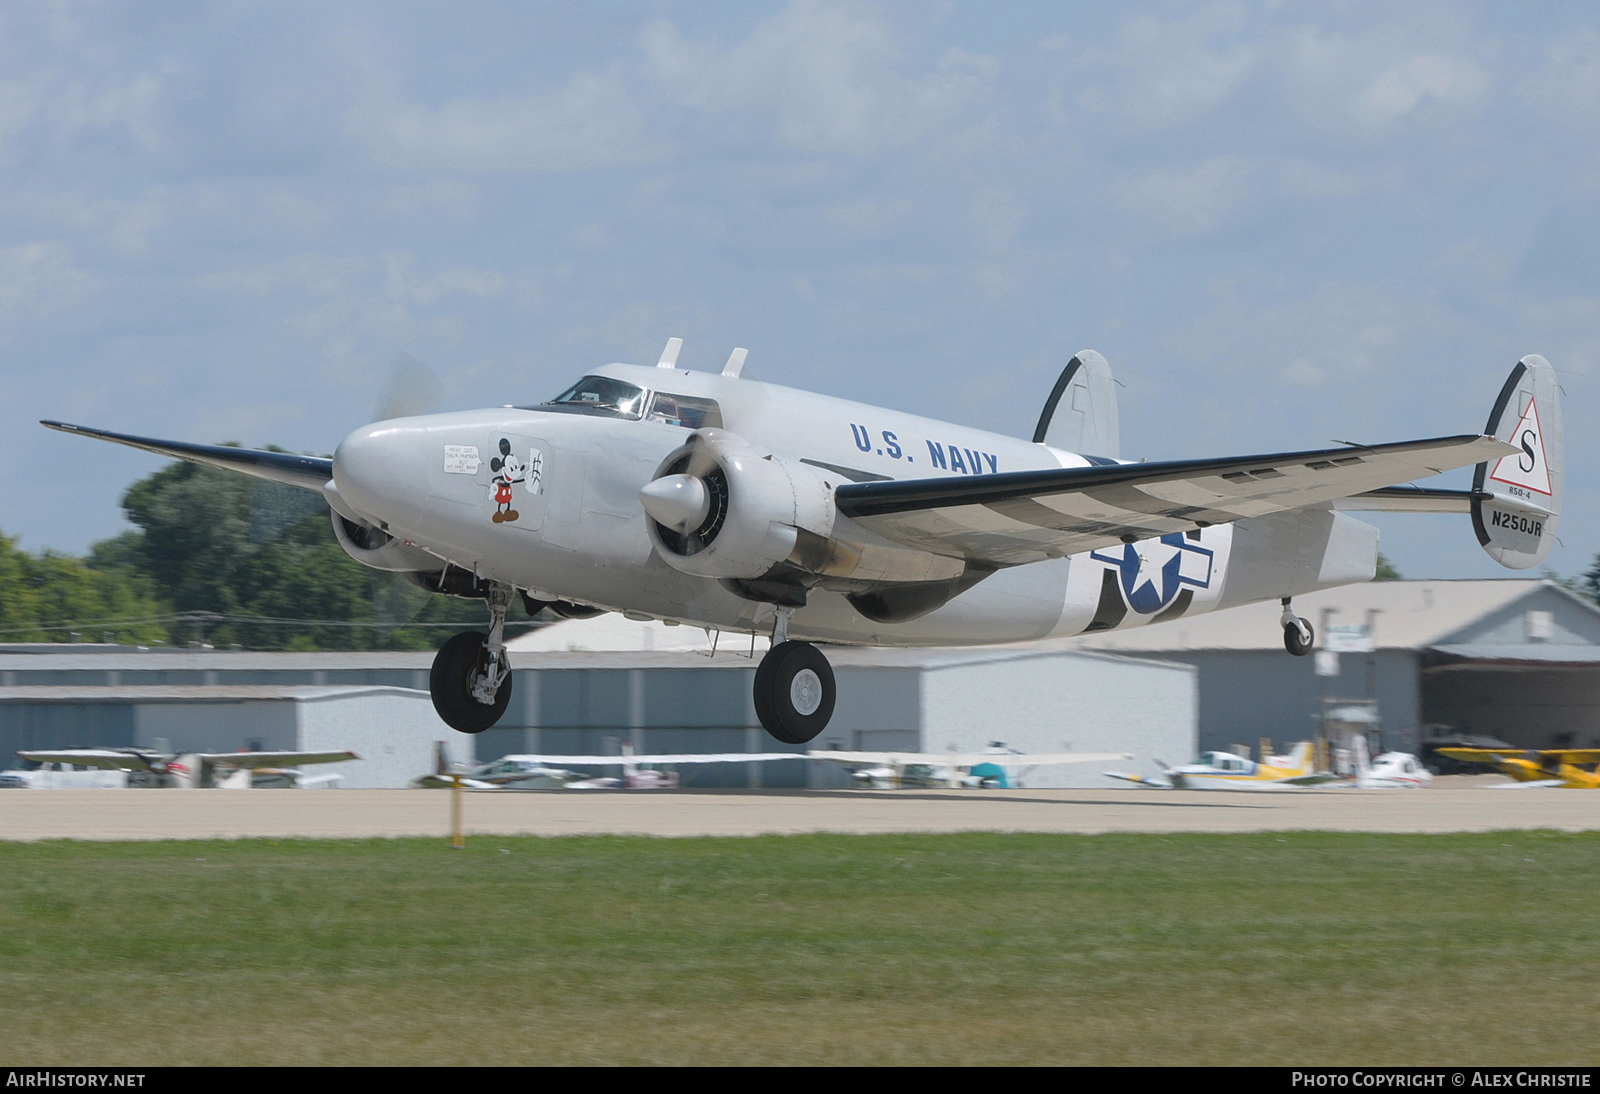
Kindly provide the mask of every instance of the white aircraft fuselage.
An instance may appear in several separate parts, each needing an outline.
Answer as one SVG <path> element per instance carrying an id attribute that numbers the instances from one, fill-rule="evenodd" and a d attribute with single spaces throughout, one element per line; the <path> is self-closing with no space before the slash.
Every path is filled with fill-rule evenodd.
<path id="1" fill-rule="evenodd" d="M 774 608 L 731 593 L 715 579 L 687 574 L 667 564 L 653 547 L 639 493 L 694 430 L 648 418 L 603 416 L 547 407 L 505 408 L 389 420 L 356 430 L 340 444 L 334 462 L 335 503 L 415 547 L 486 578 L 528 589 L 535 596 L 741 632 L 770 629 Z M 883 645 L 990 644 L 1145 625 L 1171 614 L 1182 593 L 1184 615 L 1371 579 L 1376 568 L 1377 530 L 1342 513 L 1321 509 L 1274 515 L 998 570 L 929 614 L 900 623 L 875 622 L 859 614 L 841 593 L 815 588 L 789 624 L 789 636 L 816 641 Z M 805 465 L 829 485 L 876 479 L 913 479 L 1092 466 L 1088 458 L 1025 440 L 823 395 L 720 374 L 612 364 L 590 374 L 717 403 L 724 429 L 763 452 Z M 494 473 L 488 464 L 504 439 L 520 462 L 540 461 L 537 489 L 510 483 L 516 520 L 496 522 Z M 831 536 L 901 555 L 914 553 L 835 513 Z M 1103 572 L 1115 568 L 1125 601 L 1121 611 L 1103 611 Z M 421 564 L 391 547 L 396 570 Z"/>

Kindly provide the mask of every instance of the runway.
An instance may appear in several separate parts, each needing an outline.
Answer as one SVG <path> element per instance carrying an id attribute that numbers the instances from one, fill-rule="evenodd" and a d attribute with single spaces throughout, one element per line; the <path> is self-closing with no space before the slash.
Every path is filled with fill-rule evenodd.
<path id="1" fill-rule="evenodd" d="M 1267 792 L 1230 791 L 1048 790 L 753 791 L 667 792 L 633 791 L 466 792 L 463 823 L 469 835 L 560 835 L 745 836 L 815 832 L 878 833 L 997 831 L 1036 833 L 1326 831 L 1433 833 L 1519 829 L 1590 830 L 1600 828 L 1600 794 L 1558 790 L 1510 791 L 1468 788 L 1413 791 L 1312 790 Z M 189 791 L 16 790 L 0 793 L 0 838 L 19 842 L 47 839 L 109 840 L 448 837 L 451 792 L 417 790 Z"/>

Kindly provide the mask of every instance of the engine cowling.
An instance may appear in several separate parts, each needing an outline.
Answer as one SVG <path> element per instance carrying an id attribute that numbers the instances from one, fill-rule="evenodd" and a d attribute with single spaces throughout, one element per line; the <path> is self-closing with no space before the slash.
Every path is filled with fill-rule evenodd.
<path id="1" fill-rule="evenodd" d="M 331 510 L 330 514 L 336 539 L 343 550 L 357 561 L 371 568 L 394 572 L 438 571 L 443 567 L 439 559 L 417 548 L 407 546 L 384 531 L 362 521 L 353 520 L 336 510 Z"/>
<path id="2" fill-rule="evenodd" d="M 696 432 L 685 445 L 668 455 L 640 496 L 648 515 L 647 526 L 655 549 L 669 565 L 690 575 L 720 579 L 759 578 L 792 556 L 801 531 L 827 538 L 837 519 L 831 483 L 821 470 L 757 450 L 737 435 L 718 429 L 706 429 Z"/>

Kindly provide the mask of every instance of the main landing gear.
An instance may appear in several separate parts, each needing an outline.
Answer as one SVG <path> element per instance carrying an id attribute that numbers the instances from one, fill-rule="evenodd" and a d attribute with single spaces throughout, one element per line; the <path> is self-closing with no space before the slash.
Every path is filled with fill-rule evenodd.
<path id="1" fill-rule="evenodd" d="M 1313 629 L 1308 620 L 1293 613 L 1290 604 L 1290 598 L 1284 597 L 1281 602 L 1283 609 L 1279 624 L 1283 627 L 1285 648 L 1290 654 L 1298 657 L 1305 656 L 1311 652 L 1315 638 Z"/>
<path id="2" fill-rule="evenodd" d="M 442 646 L 435 657 L 430 674 L 430 692 L 435 709 L 443 721 L 460 732 L 479 733 L 496 724 L 508 707 L 514 687 L 504 643 L 504 625 L 512 594 L 510 586 L 493 585 L 486 601 L 492 618 L 489 633 L 465 632 L 455 635 Z"/>
<path id="3" fill-rule="evenodd" d="M 827 726 L 834 709 L 836 697 L 835 678 L 826 657 L 811 643 L 787 640 L 787 622 L 792 609 L 780 610 L 774 630 L 773 644 L 757 668 L 754 684 L 754 704 L 759 719 L 768 732 L 780 742 L 799 745 L 811 741 Z"/>

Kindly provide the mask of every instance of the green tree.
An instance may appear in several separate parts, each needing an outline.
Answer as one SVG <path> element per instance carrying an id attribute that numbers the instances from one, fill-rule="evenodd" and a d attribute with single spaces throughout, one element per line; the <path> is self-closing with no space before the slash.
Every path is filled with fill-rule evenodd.
<path id="1" fill-rule="evenodd" d="M 1577 591 L 1600 603 L 1600 554 L 1597 554 L 1589 569 L 1582 574 Z"/>
<path id="2" fill-rule="evenodd" d="M 0 641 L 74 641 L 74 632 L 94 642 L 110 635 L 114 641 L 141 644 L 168 640 L 167 630 L 159 619 L 169 613 L 152 580 L 133 569 L 110 565 L 102 567 L 47 550 L 34 555 L 18 549 L 14 540 L 0 534 Z"/>
<path id="3" fill-rule="evenodd" d="M 150 577 L 164 598 L 180 613 L 215 613 L 225 618 L 201 626 L 214 645 L 238 644 L 251 649 L 310 649 L 433 648 L 454 632 L 454 627 L 420 627 L 420 623 L 451 623 L 463 630 L 483 626 L 488 618 L 482 603 L 431 594 L 406 583 L 400 576 L 370 570 L 350 558 L 336 542 L 325 501 L 317 493 L 253 479 L 226 470 L 177 462 L 131 485 L 123 500 L 125 513 L 141 531 L 96 545 L 97 558 L 133 566 Z M 302 624 L 250 622 L 261 619 L 311 621 Z"/>
<path id="4" fill-rule="evenodd" d="M 1402 580 L 1402 576 L 1389 560 L 1380 552 L 1377 557 L 1377 566 L 1374 580 L 1379 581 Z"/>

